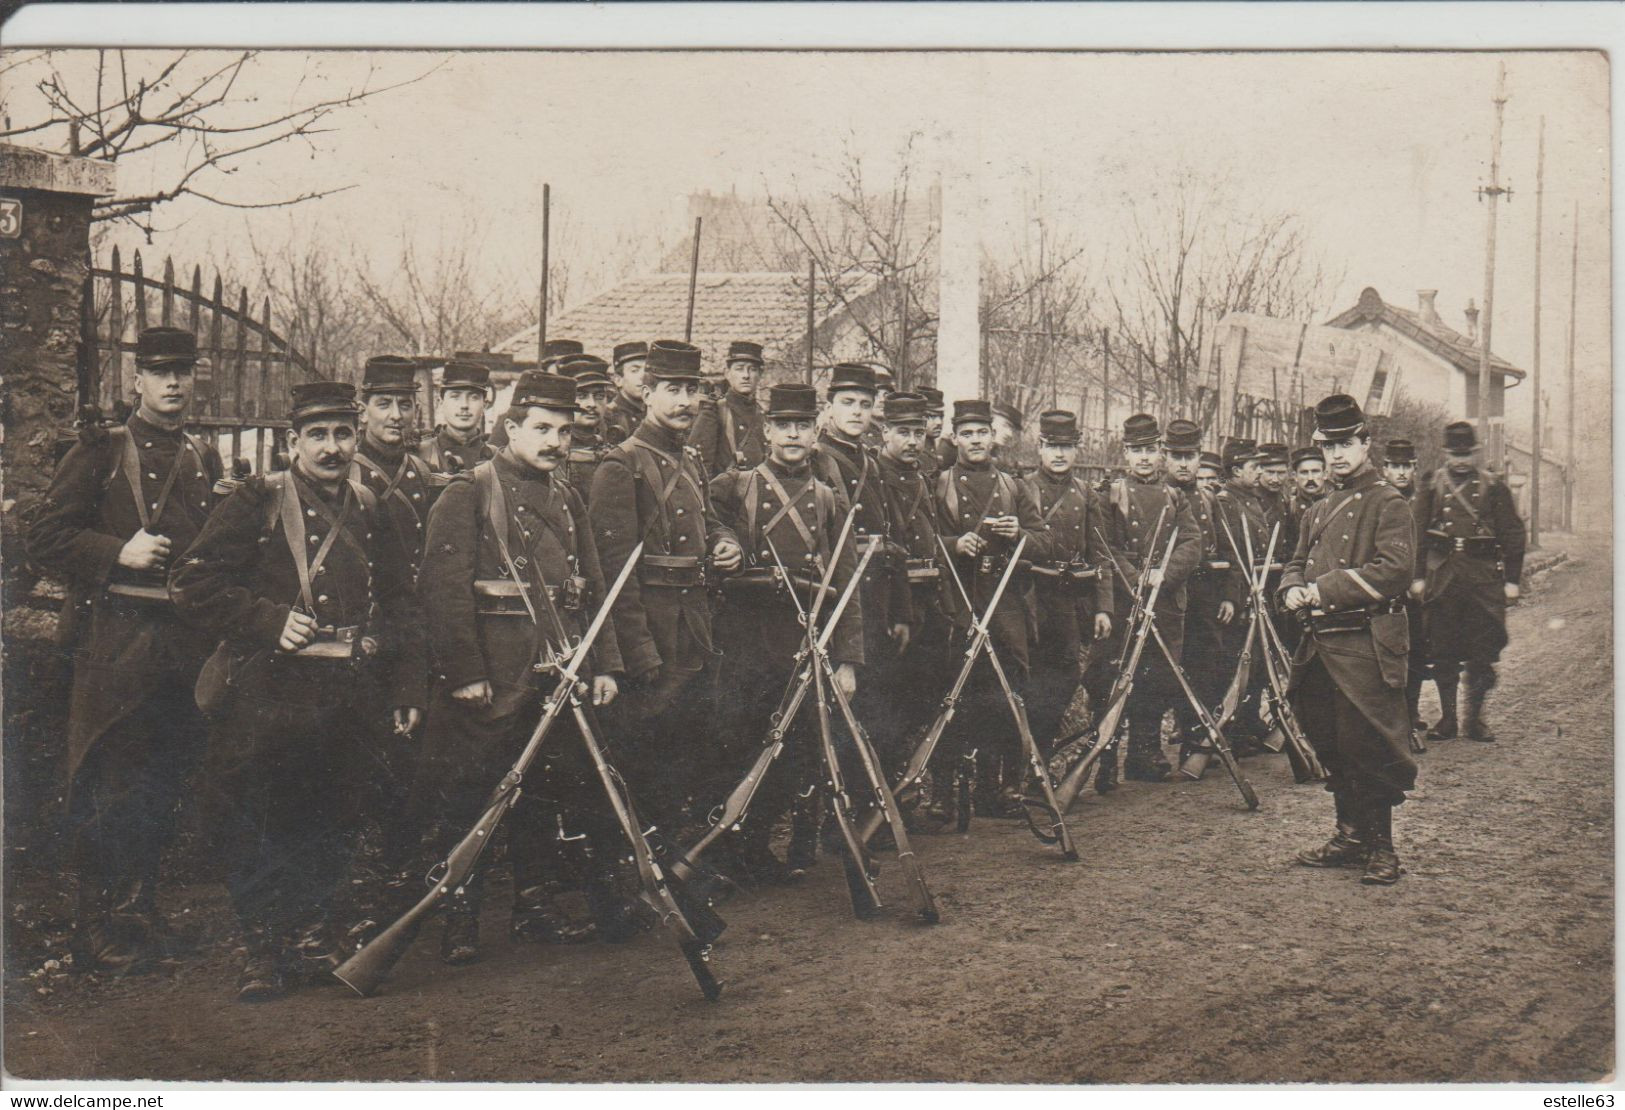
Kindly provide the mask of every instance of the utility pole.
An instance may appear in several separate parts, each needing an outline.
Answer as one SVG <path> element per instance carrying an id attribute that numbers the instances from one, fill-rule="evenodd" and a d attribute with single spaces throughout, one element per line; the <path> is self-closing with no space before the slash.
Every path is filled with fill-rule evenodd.
<path id="1" fill-rule="evenodd" d="M 1575 445 L 1575 357 L 1578 242 L 1578 205 L 1576 201 L 1573 210 L 1573 223 L 1571 253 L 1570 313 L 1566 361 L 1567 396 L 1566 401 L 1566 438 L 1567 454 L 1565 474 L 1565 526 L 1570 531 L 1575 531 L 1574 512 L 1574 497 L 1576 456 Z"/>
<path id="2" fill-rule="evenodd" d="M 1497 89 L 1493 100 L 1495 112 L 1489 185 L 1476 190 L 1481 202 L 1488 196 L 1487 230 L 1482 344 L 1479 354 L 1478 412 L 1479 437 L 1486 449 L 1490 449 L 1490 432 L 1489 415 L 1491 388 L 1490 356 L 1491 348 L 1498 201 L 1503 196 L 1510 198 L 1513 191 L 1500 185 L 1500 167 L 1504 106 L 1507 99 L 1505 62 L 1500 62 L 1498 69 Z M 1500 462 L 1499 457 L 1488 460 L 1492 466 Z"/>
<path id="3" fill-rule="evenodd" d="M 1542 452 L 1541 328 L 1541 296 L 1545 120 L 1543 115 L 1540 119 L 1537 155 L 1536 214 L 1535 237 L 1532 382 L 1533 390 L 1531 452 L 1529 545 L 1531 549 L 1539 549 Z"/>
<path id="4" fill-rule="evenodd" d="M 537 367 L 543 363 L 546 339 L 548 315 L 550 257 L 550 185 L 544 182 L 542 208 L 542 270 L 539 291 L 539 320 L 537 342 Z"/>

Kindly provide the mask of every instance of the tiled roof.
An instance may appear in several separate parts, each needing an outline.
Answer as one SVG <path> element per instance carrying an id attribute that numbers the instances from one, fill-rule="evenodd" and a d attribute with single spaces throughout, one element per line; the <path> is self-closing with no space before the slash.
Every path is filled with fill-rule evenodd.
<path id="1" fill-rule="evenodd" d="M 805 274 L 760 272 L 756 273 L 700 273 L 696 283 L 693 342 L 702 349 L 706 370 L 720 373 L 729 343 L 738 339 L 760 342 L 769 363 L 800 357 L 806 329 Z M 549 320 L 548 337 L 578 339 L 587 351 L 607 358 L 615 344 L 632 340 L 677 339 L 683 336 L 688 296 L 688 274 L 670 273 L 634 278 Z M 534 359 L 537 329 L 534 325 L 492 346 L 493 353 L 511 353 L 521 359 Z"/>
<path id="2" fill-rule="evenodd" d="M 1481 349 L 1477 343 L 1440 321 L 1427 319 L 1417 312 L 1386 303 L 1374 288 L 1363 289 L 1357 305 L 1327 322 L 1330 327 L 1348 328 L 1370 320 L 1385 323 L 1449 361 L 1465 373 L 1478 374 Z M 1522 380 L 1526 373 L 1491 352 L 1490 363 L 1492 372 Z"/>

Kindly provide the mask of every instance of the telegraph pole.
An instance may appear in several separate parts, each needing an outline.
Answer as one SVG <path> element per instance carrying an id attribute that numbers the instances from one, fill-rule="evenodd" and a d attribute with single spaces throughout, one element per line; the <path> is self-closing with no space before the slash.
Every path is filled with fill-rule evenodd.
<path id="1" fill-rule="evenodd" d="M 1574 497 L 1576 454 L 1575 447 L 1575 356 L 1578 246 L 1578 205 L 1576 201 L 1573 210 L 1573 223 L 1571 257 L 1570 313 L 1566 361 L 1566 427 L 1566 440 L 1567 454 L 1565 476 L 1565 526 L 1570 531 L 1575 531 L 1574 512 Z"/>
<path id="2" fill-rule="evenodd" d="M 1495 112 L 1489 185 L 1476 190 L 1481 201 L 1488 196 L 1487 231 L 1482 345 L 1479 354 L 1478 415 L 1479 437 L 1487 450 L 1490 446 L 1489 412 L 1491 391 L 1490 357 L 1492 330 L 1498 200 L 1504 195 L 1510 198 L 1513 191 L 1500 185 L 1500 167 L 1504 106 L 1507 100 L 1505 62 L 1499 65 L 1496 91 L 1493 101 Z M 1500 461 L 1498 457 L 1489 460 L 1492 466 Z"/>
<path id="3" fill-rule="evenodd" d="M 1532 365 L 1533 407 L 1531 443 L 1530 508 L 1530 533 L 1529 546 L 1534 550 L 1539 548 L 1542 451 L 1541 333 L 1541 295 L 1544 159 L 1544 137 L 1545 123 L 1543 115 L 1540 120 L 1537 161 L 1533 328 L 1533 360 Z"/>

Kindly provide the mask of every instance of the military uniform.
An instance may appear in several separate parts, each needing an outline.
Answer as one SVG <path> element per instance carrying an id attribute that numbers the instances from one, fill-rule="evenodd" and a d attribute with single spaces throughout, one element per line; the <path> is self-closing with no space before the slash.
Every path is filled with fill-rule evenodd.
<path id="1" fill-rule="evenodd" d="M 474 824 L 492 788 L 519 756 L 558 678 L 533 666 L 561 644 L 553 613 L 572 643 L 583 634 L 606 587 L 585 506 L 558 470 L 544 474 L 506 451 L 450 484 L 430 515 L 428 552 L 423 565 L 423 603 L 430 633 L 434 681 L 421 770 L 444 828 L 456 836 Z M 562 939 L 544 888 L 555 824 L 587 834 L 595 860 L 613 860 L 618 832 L 571 720 L 566 716 L 555 723 L 509 825 L 509 859 L 513 869 L 513 932 L 522 939 Z M 467 883 L 452 905 L 443 954 L 454 963 L 472 958 L 484 872 Z M 516 388 L 514 406 L 572 407 L 575 385 L 555 375 L 527 371 Z M 582 677 L 623 671 L 614 628 L 607 624 L 598 634 Z M 492 689 L 488 705 L 458 701 L 453 692 L 484 680 Z M 599 869 L 588 892 L 607 908 L 606 877 Z"/>
<path id="2" fill-rule="evenodd" d="M 1445 739 L 1454 734 L 1458 671 L 1465 664 L 1465 711 L 1467 736 L 1476 739 L 1494 739 L 1481 720 L 1484 700 L 1496 681 L 1494 666 L 1507 643 L 1505 586 L 1520 584 L 1526 544 L 1525 531 L 1509 490 L 1500 480 L 1475 468 L 1464 480 L 1458 480 L 1444 467 L 1420 483 L 1413 509 L 1422 531 L 1423 549 L 1417 559 L 1415 577 L 1426 580 L 1423 604 L 1428 650 L 1445 717 L 1430 735 Z M 1445 451 L 1473 451 L 1476 447 L 1472 426 L 1460 421 L 1446 428 Z"/>
<path id="3" fill-rule="evenodd" d="M 835 548 L 848 507 L 844 495 L 817 478 L 809 465 L 790 467 L 770 458 L 749 471 L 728 470 L 711 480 L 711 493 L 720 519 L 735 530 L 747 555 L 741 574 L 724 580 L 724 603 L 717 620 L 718 638 L 727 644 L 718 714 L 728 740 L 728 756 L 707 794 L 721 800 L 739 780 L 772 728 L 771 716 L 792 673 L 794 657 L 803 645 L 804 630 L 777 574 L 774 551 L 794 580 L 803 609 L 808 607 L 830 557 L 836 557 L 831 594 L 820 609 L 821 626 L 856 568 L 855 546 L 850 539 L 838 553 Z M 776 870 L 765 845 L 773 824 L 808 783 L 821 780 L 816 717 L 810 697 L 800 710 L 783 756 L 756 798 L 744 830 L 746 844 L 741 853 L 751 870 Z M 827 647 L 832 664 L 865 664 L 863 614 L 855 598 L 846 608 Z M 774 386 L 770 411 L 810 419 L 816 414 L 816 396 L 807 385 Z M 810 834 L 818 815 L 808 814 L 800 859 L 791 860 L 799 866 L 810 862 Z"/>
<path id="4" fill-rule="evenodd" d="M 699 451 L 705 473 L 712 476 L 730 469 L 749 470 L 760 464 L 766 456 L 762 412 L 753 399 L 730 390 L 725 398 L 697 417 L 689 441 Z"/>
<path id="5" fill-rule="evenodd" d="M 1234 557 L 1221 526 L 1217 493 L 1200 489 L 1194 481 L 1185 487 L 1171 481 L 1167 484 L 1182 497 L 1201 535 L 1201 560 L 1189 577 L 1183 641 L 1183 665 L 1193 692 L 1215 716 L 1233 675 L 1235 661 L 1225 649 L 1227 627 L 1236 622 L 1245 605 L 1247 590 L 1245 575 Z M 1206 747 L 1209 742 L 1203 723 L 1186 701 L 1180 701 L 1177 712 L 1186 748 Z M 1201 430 L 1191 421 L 1172 421 L 1167 431 L 1167 449 L 1197 451 Z M 1219 612 L 1227 602 L 1234 610 L 1230 622 L 1220 623 Z"/>
<path id="6" fill-rule="evenodd" d="M 1049 559 L 1033 561 L 1031 597 L 1035 605 L 1037 634 L 1033 652 L 1029 702 L 1031 727 L 1038 742 L 1046 751 L 1059 733 L 1062 722 L 1081 683 L 1080 649 L 1093 643 L 1094 614 L 1113 614 L 1115 583 L 1104 536 L 1108 527 L 1105 511 L 1097 495 L 1070 473 L 1058 475 L 1042 468 L 1025 482 L 1049 531 L 1052 549 Z M 1058 409 L 1040 415 L 1040 441 L 1078 442 L 1076 416 Z"/>
<path id="7" fill-rule="evenodd" d="M 1185 499 L 1156 478 L 1143 480 L 1131 474 L 1109 482 L 1105 498 L 1109 528 L 1108 541 L 1132 579 L 1144 565 L 1159 566 L 1170 537 L 1175 539 L 1153 616 L 1176 663 L 1181 657 L 1188 595 L 1187 582 L 1202 558 L 1201 532 Z M 1162 781 L 1172 773 L 1161 751 L 1160 726 L 1165 712 L 1183 702 L 1183 696 L 1166 658 L 1148 634 L 1125 713 L 1128 725 L 1129 749 L 1124 772 L 1129 777 Z M 1115 592 L 1114 636 L 1096 656 L 1088 680 L 1097 714 L 1103 710 L 1112 685 L 1118 656 L 1132 621 L 1134 601 L 1129 589 Z M 1160 441 L 1161 435 L 1154 418 L 1141 413 L 1125 423 L 1124 444 Z M 1116 761 L 1115 750 L 1104 759 Z"/>
<path id="8" fill-rule="evenodd" d="M 448 427 L 442 425 L 436 427 L 432 436 L 420 442 L 416 452 L 434 474 L 450 475 L 469 470 L 479 462 L 493 458 L 495 451 L 482 431 L 465 437 Z"/>
<path id="9" fill-rule="evenodd" d="M 953 556 L 953 564 L 977 612 L 970 613 L 952 581 L 943 590 L 954 635 L 955 658 L 972 635 L 972 620 L 982 618 L 1017 542 L 991 536 L 983 522 L 989 517 L 1014 516 L 1027 539 L 1023 560 L 1046 563 L 1054 556 L 1049 531 L 1031 491 L 989 462 L 972 463 L 963 458 L 937 476 L 934 496 L 938 531 Z M 1020 781 L 1015 769 L 1024 765 L 1006 700 L 990 665 L 977 665 L 967 683 L 959 711 L 943 739 L 938 768 L 954 766 L 961 751 L 980 747 L 991 754 L 981 765 L 978 805 L 991 805 L 1002 776 L 1007 798 Z M 1019 567 L 987 622 L 994 646 L 1017 694 L 1028 684 L 1035 621 L 1024 596 L 1026 585 Z M 987 401 L 962 401 L 955 404 L 954 427 L 971 422 L 991 424 L 991 407 Z M 962 536 L 975 532 L 989 539 L 988 546 L 978 558 L 959 554 L 955 545 Z"/>
<path id="10" fill-rule="evenodd" d="M 1224 449 L 1225 471 L 1231 474 L 1215 494 L 1219 532 L 1224 541 L 1222 549 L 1242 576 L 1243 595 L 1250 598 L 1248 576 L 1255 577 L 1270 548 L 1271 524 L 1259 490 L 1240 481 L 1232 473 L 1233 467 L 1257 456 L 1253 441 L 1242 439 L 1229 442 Z M 1229 730 L 1237 734 L 1231 737 L 1242 754 L 1255 750 L 1256 744 L 1268 731 L 1261 718 L 1262 694 L 1269 675 L 1255 648 L 1246 686 Z M 1244 611 L 1221 632 L 1226 683 L 1233 678 L 1247 644 L 1250 622 Z M 1289 553 L 1276 536 L 1271 562 L 1283 566 Z M 1273 619 L 1272 612 L 1260 613 L 1260 619 Z M 1266 605 L 1271 596 L 1266 578 Z"/>
<path id="11" fill-rule="evenodd" d="M 329 491 L 308 480 L 296 469 L 245 483 L 220 504 L 170 576 L 170 591 L 182 616 L 222 643 L 210 662 L 215 723 L 209 754 L 208 792 L 228 889 L 254 959 L 287 948 L 295 935 L 330 959 L 334 950 L 323 939 L 328 905 L 349 868 L 354 834 L 366 816 L 357 802 L 374 770 L 364 737 L 392 707 L 424 707 L 425 660 L 410 568 L 370 493 L 352 479 Z M 355 412 L 351 385 L 319 381 L 294 387 L 293 421 Z M 298 605 L 323 629 L 312 644 L 293 654 L 278 647 L 291 607 Z"/>
<path id="12" fill-rule="evenodd" d="M 135 571 L 119 565 L 120 552 L 139 529 L 170 539 L 171 562 L 189 547 L 207 518 L 223 468 L 215 450 L 177 428 L 162 428 L 136 413 L 118 428 L 90 428 L 63 458 L 26 536 L 29 558 L 69 586 L 59 625 L 59 642 L 75 650 L 67 735 L 66 784 L 73 855 L 80 881 L 79 941 L 86 964 L 119 963 L 137 957 L 157 924 L 155 897 L 160 855 L 172 835 L 175 811 L 205 741 L 204 725 L 193 701 L 193 685 L 212 643 L 179 620 L 167 595 L 165 570 Z M 155 368 L 195 362 L 195 339 L 177 328 L 144 330 L 138 341 L 138 365 Z"/>
<path id="13" fill-rule="evenodd" d="M 706 585 L 705 562 L 718 543 L 735 537 L 715 516 L 697 459 L 674 433 L 650 419 L 606 455 L 594 476 L 589 501 L 595 540 L 603 563 L 616 574 L 640 540 L 645 544 L 640 564 L 618 597 L 613 612 L 620 651 L 633 686 L 623 712 L 634 757 L 623 770 L 633 775 L 635 792 L 668 828 L 691 803 L 709 806 L 716 800 L 689 797 L 715 756 L 696 747 L 707 743 L 710 702 L 706 679 L 719 654 L 713 645 L 711 611 Z M 656 379 L 699 380 L 699 351 L 687 344 L 664 340 L 651 348 L 648 373 Z"/>
<path id="14" fill-rule="evenodd" d="M 644 423 L 646 406 L 641 396 L 630 394 L 618 389 L 602 416 L 602 433 L 606 443 L 613 446 L 627 438 Z M 647 360 L 649 352 L 649 344 L 635 341 L 616 345 L 612 353 L 612 363 L 617 373 L 621 373 L 623 365 L 630 360 Z"/>
<path id="15" fill-rule="evenodd" d="M 1408 753 L 1410 727 L 1404 696 L 1409 635 L 1402 601 L 1414 562 L 1412 517 L 1402 496 L 1367 463 L 1310 510 L 1296 549 L 1284 571 L 1280 594 L 1283 604 L 1293 587 L 1315 587 L 1319 603 L 1310 611 L 1308 630 L 1293 658 L 1291 682 L 1293 706 L 1307 738 L 1328 773 L 1327 787 L 1336 801 L 1338 835 L 1325 847 L 1300 854 L 1300 861 L 1316 866 L 1367 865 L 1366 882 L 1390 883 L 1399 879 L 1398 862 L 1392 851 L 1391 812 L 1414 786 L 1417 770 Z M 1356 402 L 1343 394 L 1324 399 L 1316 408 L 1317 438 L 1332 440 L 1361 434 L 1365 420 Z"/>
<path id="16" fill-rule="evenodd" d="M 934 481 L 920 466 L 910 467 L 882 453 L 876 460 L 893 542 L 900 551 L 910 596 L 907 647 L 900 655 L 894 649 L 868 661 L 863 684 L 885 694 L 869 702 L 876 733 L 891 739 L 893 749 L 882 756 L 895 764 L 905 761 L 908 738 L 935 717 L 952 668 L 947 655 L 949 636 L 945 591 L 953 588 L 942 567 L 933 494 Z M 888 402 L 888 422 L 924 421 L 919 399 L 909 394 L 895 394 Z"/>

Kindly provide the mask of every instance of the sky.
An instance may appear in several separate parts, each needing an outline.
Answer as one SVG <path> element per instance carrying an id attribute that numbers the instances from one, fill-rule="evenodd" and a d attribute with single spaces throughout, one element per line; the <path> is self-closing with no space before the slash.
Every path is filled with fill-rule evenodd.
<path id="1" fill-rule="evenodd" d="M 263 54 L 240 91 L 261 99 L 254 111 L 371 79 L 381 84 L 427 73 L 424 79 L 332 117 L 333 133 L 264 152 L 221 186 L 249 200 L 261 186 L 287 192 L 352 185 L 348 191 L 289 210 L 235 212 L 184 199 L 168 207 L 152 249 L 186 261 L 209 259 L 244 237 L 322 237 L 383 260 L 403 232 L 428 239 L 457 231 L 472 213 L 494 231 L 485 242 L 492 272 L 531 282 L 538 267 L 541 182 L 551 183 L 555 225 L 568 226 L 571 249 L 587 251 L 621 233 L 680 239 L 689 192 L 828 190 L 845 149 L 860 155 L 876 181 L 886 181 L 911 133 L 930 169 L 978 193 L 983 245 L 997 253 L 1022 233 L 1040 180 L 1046 221 L 1086 248 L 1082 263 L 1099 276 L 1119 272 L 1129 211 L 1182 174 L 1221 180 L 1239 208 L 1294 213 L 1340 283 L 1328 308 L 1348 308 L 1368 284 L 1393 303 L 1414 308 L 1417 288 L 1437 289 L 1441 315 L 1460 330 L 1467 299 L 1484 300 L 1485 209 L 1474 190 L 1487 182 L 1497 64 L 1507 68 L 1502 176 L 1515 192 L 1500 208 L 1494 339 L 1496 352 L 1527 369 L 1532 361 L 1537 127 L 1546 117 L 1543 367 L 1560 428 L 1574 205 L 1581 211 L 1577 360 L 1587 389 L 1609 384 L 1609 71 L 1602 53 L 1257 54 L 612 52 L 324 52 Z M 14 122 L 32 117 L 31 64 L 0 71 L 0 93 Z M 55 59 L 71 75 L 94 73 L 94 51 Z M 137 188 L 157 167 L 121 166 L 121 188 Z M 1605 405 L 1580 406 L 1596 431 L 1607 429 Z M 1528 385 L 1511 394 L 1514 422 L 1527 410 Z"/>

